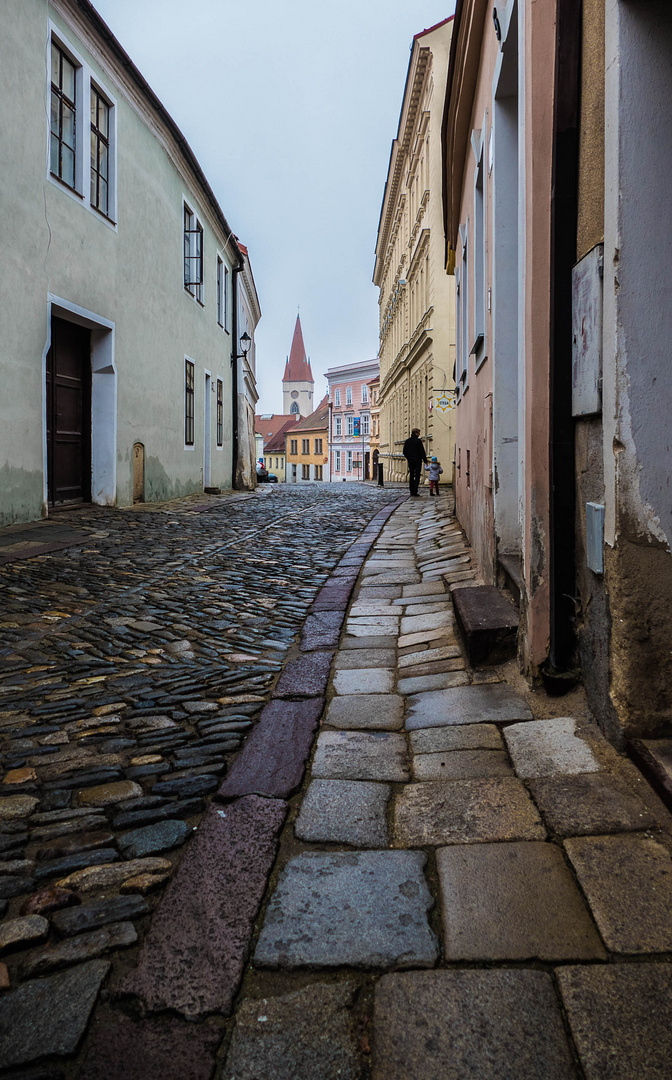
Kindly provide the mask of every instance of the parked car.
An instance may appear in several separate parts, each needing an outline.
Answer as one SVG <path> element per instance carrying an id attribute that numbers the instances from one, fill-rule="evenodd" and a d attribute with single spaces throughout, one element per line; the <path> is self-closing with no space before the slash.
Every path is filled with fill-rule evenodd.
<path id="1" fill-rule="evenodd" d="M 268 471 L 263 465 L 257 465 L 256 472 L 258 483 L 278 483 L 279 481 L 277 475 Z"/>

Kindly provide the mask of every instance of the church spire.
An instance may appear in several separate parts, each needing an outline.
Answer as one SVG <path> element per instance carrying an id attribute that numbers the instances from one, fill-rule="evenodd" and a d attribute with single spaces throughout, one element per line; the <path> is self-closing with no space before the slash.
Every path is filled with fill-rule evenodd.
<path id="1" fill-rule="evenodd" d="M 300 318 L 298 313 L 289 357 L 287 361 L 283 378 L 283 383 L 290 382 L 314 382 L 310 362 L 307 356 L 303 339 Z"/>

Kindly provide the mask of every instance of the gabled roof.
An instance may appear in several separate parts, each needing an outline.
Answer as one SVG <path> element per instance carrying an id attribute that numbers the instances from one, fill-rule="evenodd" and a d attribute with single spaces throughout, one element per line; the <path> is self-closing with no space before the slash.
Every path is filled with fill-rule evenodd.
<path id="1" fill-rule="evenodd" d="M 297 426 L 296 421 L 297 417 L 294 413 L 289 420 L 275 433 L 264 443 L 264 452 L 285 452 L 285 439 L 288 432 Z"/>
<path id="2" fill-rule="evenodd" d="M 299 419 L 299 414 L 272 414 L 268 415 L 255 415 L 255 432 L 262 435 L 265 442 L 280 431 L 286 424 L 290 426 Z"/>
<path id="3" fill-rule="evenodd" d="M 310 362 L 307 357 L 303 339 L 299 314 L 297 316 L 289 358 L 288 357 L 282 382 L 314 382 Z"/>
<path id="4" fill-rule="evenodd" d="M 326 430 L 328 426 L 329 402 L 326 394 L 315 411 L 307 417 L 302 420 L 292 428 L 291 434 L 293 435 L 295 431 L 300 432 L 319 430 Z"/>

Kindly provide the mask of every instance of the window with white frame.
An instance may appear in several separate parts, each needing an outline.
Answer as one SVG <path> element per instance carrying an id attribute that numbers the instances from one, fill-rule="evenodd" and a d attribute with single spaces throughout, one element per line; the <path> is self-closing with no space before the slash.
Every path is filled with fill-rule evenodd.
<path id="1" fill-rule="evenodd" d="M 51 181 L 66 189 L 70 197 L 77 197 L 86 208 L 105 219 L 110 226 L 116 228 L 116 109 L 115 100 L 93 74 L 89 66 L 57 29 L 50 23 L 49 61 L 47 67 L 47 86 L 50 103 L 48 118 L 49 126 L 48 174 Z"/>
<path id="2" fill-rule="evenodd" d="M 361 388 L 361 403 L 368 403 L 369 397 L 367 384 L 363 384 Z"/>
<path id="3" fill-rule="evenodd" d="M 350 415 L 346 417 L 347 429 L 347 435 L 351 437 L 354 433 L 354 416 Z"/>
<path id="4" fill-rule="evenodd" d="M 485 351 L 485 313 L 486 309 L 485 286 L 485 203 L 483 151 L 481 147 L 481 152 L 476 171 L 474 195 L 474 239 L 473 250 L 474 260 L 474 340 L 471 350 L 476 358 L 476 368 L 484 357 Z"/>
<path id="5" fill-rule="evenodd" d="M 366 413 L 361 415 L 361 423 L 362 435 L 368 436 L 370 433 L 370 414 Z"/>
<path id="6" fill-rule="evenodd" d="M 203 270 L 204 258 L 203 227 L 196 214 L 185 201 L 184 206 L 184 287 L 199 303 L 203 305 Z"/>
<path id="7" fill-rule="evenodd" d="M 341 393 L 340 389 L 335 389 L 334 394 L 334 402 L 335 406 L 340 407 L 341 403 Z"/>
<path id="8" fill-rule="evenodd" d="M 341 470 L 341 451 L 334 451 L 334 471 L 339 474 Z"/>
<path id="9" fill-rule="evenodd" d="M 342 417 L 337 415 L 334 419 L 334 424 L 335 426 L 334 433 L 336 437 L 342 437 Z"/>
<path id="10" fill-rule="evenodd" d="M 223 261 L 218 254 L 216 264 L 216 293 L 217 321 L 219 326 L 223 328 L 225 315 L 224 314 L 225 309 L 224 286 L 224 266 Z"/>
<path id="11" fill-rule="evenodd" d="M 217 447 L 223 447 L 223 431 L 224 411 L 223 388 L 223 381 L 217 378 L 216 393 L 217 398 L 216 407 L 216 429 Z"/>
<path id="12" fill-rule="evenodd" d="M 352 386 L 347 386 L 346 389 L 346 405 L 352 405 Z"/>
<path id="13" fill-rule="evenodd" d="M 90 170 L 90 201 L 92 206 L 106 217 L 110 217 L 110 174 L 111 106 L 97 86 L 91 83 L 90 92 L 91 114 L 91 132 L 90 147 L 91 151 Z"/>
<path id="14" fill-rule="evenodd" d="M 76 157 L 77 103 L 78 79 L 81 79 L 81 70 L 70 58 L 59 44 L 52 37 L 51 44 L 51 116 L 50 139 L 50 173 L 72 189 L 76 188 Z"/>
<path id="15" fill-rule="evenodd" d="M 191 361 L 185 358 L 185 446 L 194 446 L 194 424 L 195 410 L 194 406 L 195 388 L 195 364 Z"/>
<path id="16" fill-rule="evenodd" d="M 352 451 L 346 451 L 346 472 L 352 472 L 353 456 Z"/>

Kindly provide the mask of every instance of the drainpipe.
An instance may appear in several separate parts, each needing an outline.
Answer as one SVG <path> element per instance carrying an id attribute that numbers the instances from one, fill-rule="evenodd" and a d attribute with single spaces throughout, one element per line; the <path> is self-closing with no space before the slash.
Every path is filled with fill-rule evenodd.
<path id="1" fill-rule="evenodd" d="M 575 593 L 575 436 L 572 412 L 572 269 L 576 261 L 581 60 L 582 0 L 558 0 L 556 12 L 556 50 L 553 135 L 553 165 L 551 207 L 551 263 L 550 286 L 551 317 L 550 342 L 550 651 L 547 675 L 552 683 L 556 674 L 569 676 L 576 664 Z M 567 690 L 577 679 L 566 677 Z"/>
<path id="2" fill-rule="evenodd" d="M 239 426 L 238 403 L 238 350 L 239 344 L 238 321 L 238 276 L 244 268 L 244 261 L 242 256 L 238 265 L 233 267 L 232 274 L 232 404 L 232 489 L 237 490 L 237 475 L 239 456 Z"/>

